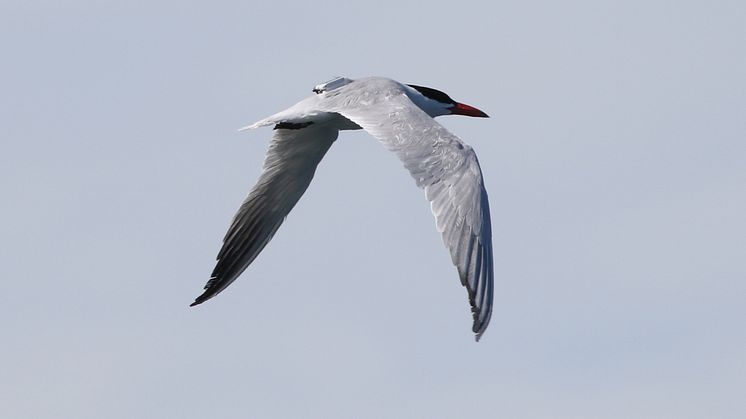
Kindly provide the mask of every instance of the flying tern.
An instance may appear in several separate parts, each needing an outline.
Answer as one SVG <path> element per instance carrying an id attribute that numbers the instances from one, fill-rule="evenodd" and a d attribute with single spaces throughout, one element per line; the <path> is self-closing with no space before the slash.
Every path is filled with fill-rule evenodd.
<path id="1" fill-rule="evenodd" d="M 201 294 L 191 305 L 201 304 L 224 290 L 251 264 L 275 234 L 286 217 L 309 186 L 319 163 L 336 139 L 341 130 L 364 129 L 399 157 L 419 187 L 424 190 L 436 220 L 436 225 L 456 267 L 462 284 L 467 290 L 473 318 L 473 330 L 478 341 L 490 321 L 493 299 L 493 259 L 489 202 L 478 160 L 473 149 L 438 123 L 432 118 L 444 115 L 462 115 L 474 117 L 489 117 L 485 113 L 473 107 L 455 101 L 441 91 L 423 86 L 403 84 L 387 78 L 373 77 L 354 80 L 340 77 L 314 87 L 312 95 L 289 108 L 240 130 L 274 126 L 274 134 L 263 165 L 263 172 L 234 217 L 217 257 L 217 263 Z"/>

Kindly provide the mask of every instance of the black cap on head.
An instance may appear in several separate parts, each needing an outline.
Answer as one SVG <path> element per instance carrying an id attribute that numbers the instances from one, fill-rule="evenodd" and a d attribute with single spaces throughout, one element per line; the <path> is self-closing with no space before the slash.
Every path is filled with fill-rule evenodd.
<path id="1" fill-rule="evenodd" d="M 455 101 L 443 92 L 438 90 L 426 87 L 415 85 L 408 84 L 408 86 L 413 88 L 426 97 L 433 100 L 446 104 L 450 104 L 454 105 L 458 102 Z"/>

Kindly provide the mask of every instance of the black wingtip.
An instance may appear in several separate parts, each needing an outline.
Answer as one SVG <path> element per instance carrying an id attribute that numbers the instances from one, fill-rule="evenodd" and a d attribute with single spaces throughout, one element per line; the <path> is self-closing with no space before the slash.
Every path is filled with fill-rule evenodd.
<path id="1" fill-rule="evenodd" d="M 213 297 L 216 293 L 211 289 L 209 289 L 196 298 L 194 302 L 190 304 L 190 307 L 193 307 L 197 305 L 201 304 L 206 301 Z"/>

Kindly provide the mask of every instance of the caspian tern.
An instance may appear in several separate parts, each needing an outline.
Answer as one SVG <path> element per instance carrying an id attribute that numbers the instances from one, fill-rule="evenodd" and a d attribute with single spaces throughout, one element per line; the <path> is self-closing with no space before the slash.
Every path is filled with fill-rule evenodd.
<path id="1" fill-rule="evenodd" d="M 241 129 L 250 129 L 273 125 L 275 131 L 258 181 L 240 207 L 224 238 L 214 271 L 204 287 L 205 291 L 191 305 L 201 304 L 219 293 L 234 281 L 250 265 L 271 239 L 311 182 L 317 166 L 337 137 L 340 130 L 364 129 L 399 157 L 431 204 L 437 227 L 456 267 L 462 284 L 467 289 L 473 317 L 473 330 L 478 341 L 490 321 L 493 297 L 493 261 L 489 204 L 479 163 L 472 148 L 435 121 L 434 117 L 445 115 L 462 115 L 474 117 L 489 117 L 485 113 L 471 106 L 456 102 L 443 92 L 422 86 L 402 84 L 391 79 L 373 77 L 356 80 L 337 78 L 315 87 L 313 95 L 285 110 Z"/>

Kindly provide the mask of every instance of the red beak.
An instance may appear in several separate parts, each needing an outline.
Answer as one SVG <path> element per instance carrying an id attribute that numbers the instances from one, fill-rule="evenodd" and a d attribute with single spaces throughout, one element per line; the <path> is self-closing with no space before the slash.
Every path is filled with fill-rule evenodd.
<path id="1" fill-rule="evenodd" d="M 482 117 L 486 118 L 489 117 L 487 114 L 480 110 L 471 106 L 461 103 L 456 103 L 454 107 L 450 109 L 451 114 L 457 115 L 461 115 L 475 117 Z"/>

